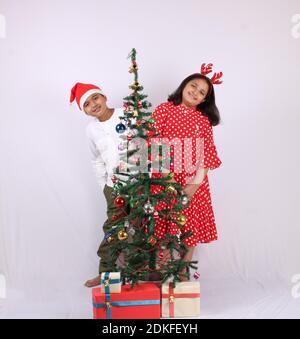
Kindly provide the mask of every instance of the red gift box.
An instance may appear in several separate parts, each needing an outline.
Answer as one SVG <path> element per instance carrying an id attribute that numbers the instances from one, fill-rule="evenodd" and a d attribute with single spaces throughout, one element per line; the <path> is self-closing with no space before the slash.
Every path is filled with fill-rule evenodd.
<path id="1" fill-rule="evenodd" d="M 159 287 L 152 283 L 145 283 L 132 287 L 129 285 L 123 285 L 121 288 L 121 293 L 116 293 L 106 294 L 102 292 L 101 288 L 95 288 L 92 290 L 93 300 L 93 311 L 94 319 L 160 319 L 161 312 L 160 307 L 161 292 Z"/>

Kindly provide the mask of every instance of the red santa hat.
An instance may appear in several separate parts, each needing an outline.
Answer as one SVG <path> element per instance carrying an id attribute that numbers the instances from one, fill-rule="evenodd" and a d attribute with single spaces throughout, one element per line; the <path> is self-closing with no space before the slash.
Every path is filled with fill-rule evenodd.
<path id="1" fill-rule="evenodd" d="M 90 84 L 76 83 L 74 87 L 71 90 L 70 99 L 70 103 L 72 103 L 76 98 L 76 101 L 80 110 L 83 110 L 83 107 L 85 102 L 88 98 L 90 96 L 96 93 L 98 93 L 104 96 L 106 96 L 105 95 L 100 88 L 94 85 Z"/>

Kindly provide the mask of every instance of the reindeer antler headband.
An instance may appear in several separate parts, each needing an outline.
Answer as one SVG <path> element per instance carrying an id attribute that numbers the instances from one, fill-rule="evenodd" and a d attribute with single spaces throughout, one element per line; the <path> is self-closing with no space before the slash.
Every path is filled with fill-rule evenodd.
<path id="1" fill-rule="evenodd" d="M 207 66 L 204 62 L 201 66 L 201 74 L 206 76 L 208 74 L 212 72 L 212 68 L 213 64 L 211 63 L 207 64 Z M 223 75 L 222 71 L 217 73 L 214 73 L 212 78 L 210 78 L 210 80 L 212 83 L 213 84 L 221 84 L 223 81 L 220 80 Z"/>

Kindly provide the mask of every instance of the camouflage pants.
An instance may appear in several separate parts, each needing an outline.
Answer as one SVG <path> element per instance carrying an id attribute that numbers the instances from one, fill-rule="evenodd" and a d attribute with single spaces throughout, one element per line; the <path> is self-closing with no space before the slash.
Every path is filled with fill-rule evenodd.
<path id="1" fill-rule="evenodd" d="M 100 258 L 99 269 L 99 273 L 104 272 L 112 272 L 116 271 L 116 266 L 115 264 L 117 260 L 117 255 L 113 256 L 110 243 L 104 238 L 101 243 L 97 252 L 97 254 Z M 107 204 L 107 219 L 103 226 L 103 230 L 105 234 L 110 231 L 113 225 L 112 217 L 114 214 L 117 215 L 120 213 L 120 209 L 114 205 L 114 199 L 112 196 L 113 189 L 109 186 L 105 185 L 103 192 L 105 196 Z"/>

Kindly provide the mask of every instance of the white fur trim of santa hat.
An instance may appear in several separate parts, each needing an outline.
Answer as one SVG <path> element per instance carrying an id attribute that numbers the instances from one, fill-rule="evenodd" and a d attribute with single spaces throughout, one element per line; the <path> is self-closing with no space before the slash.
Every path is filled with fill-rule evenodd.
<path id="1" fill-rule="evenodd" d="M 83 108 L 85 102 L 89 97 L 90 96 L 97 93 L 102 95 L 105 96 L 105 94 L 101 91 L 103 90 L 98 89 L 94 88 L 96 89 L 91 89 L 86 92 L 81 96 L 80 101 L 80 106 L 81 110 L 84 110 L 84 106 Z"/>

